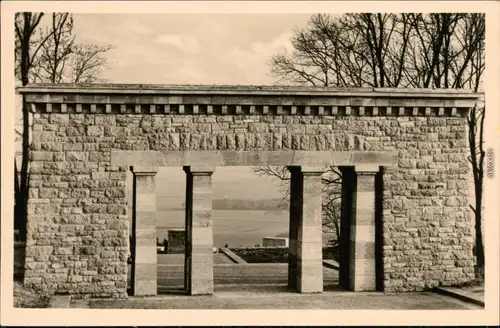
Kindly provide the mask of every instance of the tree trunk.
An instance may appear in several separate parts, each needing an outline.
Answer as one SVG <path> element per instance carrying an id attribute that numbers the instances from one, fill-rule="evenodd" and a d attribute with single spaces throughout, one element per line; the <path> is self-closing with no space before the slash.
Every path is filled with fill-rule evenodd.
<path id="1" fill-rule="evenodd" d="M 19 174 L 19 185 L 16 190 L 15 200 L 14 221 L 15 226 L 19 231 L 19 238 L 25 242 L 26 238 L 27 210 L 28 204 L 28 200 L 29 174 L 28 170 L 29 158 L 29 110 L 24 98 L 23 99 L 22 109 L 23 113 L 23 123 L 22 146 L 22 155 L 21 168 Z"/>
<path id="2" fill-rule="evenodd" d="M 479 272 L 484 272 L 485 265 L 484 256 L 484 248 L 482 238 L 482 233 L 481 229 L 482 225 L 481 219 L 482 217 L 482 193 L 476 191 L 476 199 L 475 204 L 476 202 L 475 217 L 475 234 L 476 240 L 475 244 L 476 248 L 476 253 L 477 267 L 479 270 Z M 477 185 L 476 188 L 477 190 Z"/>
<path id="3" fill-rule="evenodd" d="M 29 110 L 26 102 L 23 96 L 22 107 L 22 118 L 23 122 L 22 135 L 22 152 L 21 167 L 19 173 L 18 187 L 16 187 L 14 217 L 14 225 L 19 231 L 19 238 L 22 242 L 26 240 L 27 213 L 28 195 L 29 195 L 28 188 L 29 143 Z M 31 18 L 29 14 L 25 13 L 23 34 L 21 42 L 21 49 L 20 70 L 22 86 L 25 86 L 29 84 L 30 55 L 30 41 L 32 33 Z"/>

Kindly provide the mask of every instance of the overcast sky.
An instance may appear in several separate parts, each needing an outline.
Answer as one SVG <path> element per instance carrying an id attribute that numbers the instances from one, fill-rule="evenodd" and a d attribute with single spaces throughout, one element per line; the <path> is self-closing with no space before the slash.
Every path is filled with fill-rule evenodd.
<path id="1" fill-rule="evenodd" d="M 79 43 L 100 44 L 109 44 L 115 47 L 107 54 L 108 68 L 103 71 L 103 77 L 113 83 L 168 84 L 272 84 L 277 80 L 270 75 L 268 62 L 271 56 L 290 48 L 290 40 L 294 28 L 306 26 L 310 14 L 78 14 L 74 13 L 74 32 Z M 216 198 L 237 193 L 240 197 L 259 198 L 268 198 L 281 197 L 276 186 L 267 185 L 266 193 L 262 193 L 262 178 L 257 179 L 249 167 L 222 169 L 214 176 Z M 235 176 L 241 181 L 245 179 L 247 194 L 239 192 L 241 184 L 233 184 Z M 47 15 L 44 23 L 51 21 Z M 171 169 L 169 173 L 176 174 L 175 170 Z"/>
<path id="2" fill-rule="evenodd" d="M 290 40 L 294 28 L 306 26 L 309 14 L 131 14 L 74 14 L 75 30 L 78 43 L 111 44 L 116 48 L 108 53 L 109 67 L 102 73 L 111 83 L 212 84 L 272 84 L 277 80 L 270 75 L 268 62 L 271 56 L 290 48 Z"/>
<path id="3" fill-rule="evenodd" d="M 130 14 L 74 14 L 74 30 L 78 43 L 110 44 L 116 47 L 108 53 L 109 68 L 103 72 L 104 77 L 112 83 L 205 84 L 272 84 L 277 80 L 270 75 L 268 62 L 271 56 L 290 48 L 290 40 L 294 28 L 306 26 L 310 14 Z M 280 197 L 277 187 L 256 177 L 248 167 L 221 169 L 214 175 L 214 187 L 217 198 L 236 194 L 244 198 L 269 198 Z M 245 180 L 247 193 L 241 193 L 241 184 L 234 184 L 236 176 L 238 181 Z M 267 184 L 267 192 L 263 193 L 262 182 Z M 176 171 L 167 168 L 166 177 Z"/>

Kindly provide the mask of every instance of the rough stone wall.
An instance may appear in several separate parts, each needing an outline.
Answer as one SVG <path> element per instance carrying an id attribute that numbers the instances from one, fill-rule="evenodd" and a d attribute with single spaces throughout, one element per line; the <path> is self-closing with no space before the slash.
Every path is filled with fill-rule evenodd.
<path id="1" fill-rule="evenodd" d="M 84 296 L 101 297 L 125 297 L 127 277 L 128 227 L 126 196 L 126 167 L 110 167 L 111 150 L 315 150 L 398 150 L 399 158 L 397 167 L 385 170 L 384 177 L 383 228 L 385 291 L 413 291 L 442 284 L 449 285 L 473 279 L 473 228 L 468 217 L 468 172 L 465 118 L 429 117 L 309 116 L 229 115 L 60 114 L 35 114 L 33 129 L 28 232 L 26 256 L 26 284 Z"/>
<path id="2" fill-rule="evenodd" d="M 97 297 L 126 297 L 127 279 L 127 258 L 129 241 L 126 196 L 126 167 L 110 167 L 110 149 L 115 146 L 115 138 L 103 132 L 115 124 L 116 118 L 112 116 L 35 114 L 34 120 L 30 170 L 30 194 L 28 214 L 25 284 L 34 288 L 48 289 L 52 291 Z"/>

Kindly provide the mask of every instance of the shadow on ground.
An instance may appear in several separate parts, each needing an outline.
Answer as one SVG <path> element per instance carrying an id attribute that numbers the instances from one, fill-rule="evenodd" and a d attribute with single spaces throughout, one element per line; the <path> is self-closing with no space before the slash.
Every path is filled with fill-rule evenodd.
<path id="1" fill-rule="evenodd" d="M 266 263 L 236 264 L 229 260 L 227 256 L 219 253 L 214 255 L 214 281 L 215 285 L 240 284 L 254 284 L 258 285 L 263 284 L 286 284 L 288 279 L 288 265 L 285 263 Z M 184 282 L 184 254 L 162 254 L 158 256 L 157 276 L 159 289 L 157 293 L 161 294 L 168 293 L 178 294 L 177 289 L 183 286 Z M 324 266 L 323 277 L 325 285 L 334 285 L 338 284 L 338 272 Z M 129 265 L 128 284 L 130 288 L 131 280 L 131 266 Z"/>
<path id="2" fill-rule="evenodd" d="M 480 307 L 445 296 L 430 292 L 387 294 L 376 292 L 350 292 L 340 289 L 338 285 L 338 271 L 324 266 L 324 292 L 315 294 L 299 294 L 287 287 L 288 273 L 287 264 L 228 264 L 215 260 L 214 273 L 215 291 L 214 295 L 200 296 L 187 296 L 183 290 L 184 274 L 183 257 L 158 258 L 158 296 L 150 297 L 131 297 L 127 300 L 92 300 L 86 303 L 85 307 L 96 308 L 159 309 L 399 309 L 403 310 L 418 309 L 476 309 Z"/>
<path id="3" fill-rule="evenodd" d="M 186 296 L 182 294 L 141 298 L 131 297 L 127 300 L 97 300 L 88 302 L 88 307 L 95 308 L 117 309 L 121 308 L 134 309 L 376 309 L 423 310 L 460 309 L 478 309 L 479 307 L 444 296 L 429 292 L 394 294 L 386 294 L 375 292 L 350 292 L 342 291 L 335 286 L 328 286 L 323 293 L 313 294 L 301 294 L 291 291 L 284 285 L 215 285 L 215 295 L 203 296 Z"/>

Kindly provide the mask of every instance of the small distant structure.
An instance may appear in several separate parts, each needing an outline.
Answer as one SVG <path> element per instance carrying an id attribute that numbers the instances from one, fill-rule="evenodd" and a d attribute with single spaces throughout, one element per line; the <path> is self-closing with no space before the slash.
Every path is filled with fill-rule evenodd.
<path id="1" fill-rule="evenodd" d="M 289 246 L 289 242 L 288 238 L 282 237 L 264 237 L 262 243 L 264 248 L 274 248 L 287 247 Z"/>
<path id="2" fill-rule="evenodd" d="M 185 248 L 185 230 L 183 229 L 169 229 L 167 234 L 168 238 L 168 253 L 180 253 L 184 252 Z"/>

